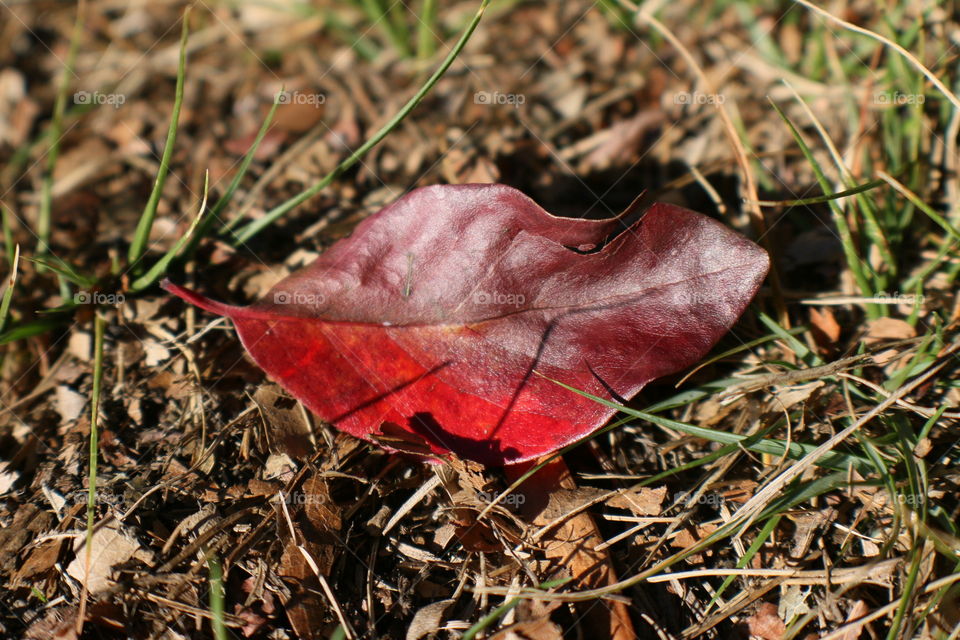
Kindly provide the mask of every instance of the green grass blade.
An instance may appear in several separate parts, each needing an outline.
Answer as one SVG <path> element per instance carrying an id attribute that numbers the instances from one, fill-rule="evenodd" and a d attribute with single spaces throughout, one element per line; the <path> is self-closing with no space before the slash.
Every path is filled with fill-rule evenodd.
<path id="1" fill-rule="evenodd" d="M 156 262 L 144 275 L 134 280 L 130 289 L 135 292 L 143 290 L 151 286 L 164 274 L 175 257 L 182 251 L 189 241 L 197 235 L 197 230 L 202 220 L 209 220 L 210 216 L 204 218 L 204 211 L 206 206 L 209 184 L 209 172 L 205 174 L 204 193 L 199 213 L 185 233 L 166 253 L 163 257 Z"/>
<path id="2" fill-rule="evenodd" d="M 850 188 L 846 190 L 826 195 L 808 198 L 792 200 L 774 201 L 759 200 L 755 203 L 763 207 L 783 207 L 802 206 L 825 203 L 835 200 L 863 193 L 873 189 L 884 184 L 884 180 L 878 178 Z"/>
<path id="3" fill-rule="evenodd" d="M 253 143 L 246 153 L 237 173 L 224 193 L 213 206 L 209 216 L 201 226 L 194 243 L 198 242 L 205 235 L 207 230 L 219 216 L 220 212 L 227 206 L 243 178 L 245 176 L 259 146 L 268 131 L 280 103 L 280 96 L 286 91 L 282 86 L 280 91 L 274 98 L 273 104 L 261 126 Z M 220 234 L 228 233 L 241 219 L 235 218 L 224 224 Z"/>
<path id="4" fill-rule="evenodd" d="M 423 0 L 421 7 L 421 12 L 418 22 L 417 45 L 417 58 L 422 62 L 429 60 L 436 51 L 437 9 L 437 0 Z"/>
<path id="5" fill-rule="evenodd" d="M 676 384 L 679 386 L 699 370 L 714 363 L 767 342 L 778 339 L 782 339 L 784 335 L 789 336 L 793 336 L 800 335 L 809 329 L 806 327 L 796 327 L 789 330 L 784 330 L 778 324 L 774 323 L 777 329 L 776 333 L 755 339 L 737 346 L 705 360 L 692 369 Z"/>
<path id="6" fill-rule="evenodd" d="M 770 518 L 764 525 L 742 557 L 738 561 L 735 566 L 737 568 L 742 568 L 746 567 L 759 551 L 763 545 L 770 537 L 780 521 L 782 516 L 778 514 Z M 734 575 L 729 575 L 723 581 L 707 604 L 704 614 L 708 613 L 713 607 L 722 594 L 737 577 Z"/>
<path id="7" fill-rule="evenodd" d="M 941 215 L 924 202 L 914 193 L 904 185 L 884 172 L 879 172 L 880 177 L 924 213 L 952 237 L 956 240 L 960 240 L 960 233 L 945 217 Z"/>
<path id="8" fill-rule="evenodd" d="M 855 200 L 862 213 L 865 233 L 880 254 L 882 263 L 886 266 L 891 275 L 895 275 L 897 263 L 891 249 L 887 235 L 878 220 L 876 207 L 871 200 L 857 193 Z M 855 181 L 842 156 L 821 122 L 813 111 L 794 88 L 787 83 L 794 95 L 796 100 L 810 119 L 834 163 L 842 182 L 850 189 L 856 186 Z"/>
<path id="9" fill-rule="evenodd" d="M 25 258 L 31 262 L 38 264 L 41 269 L 48 269 L 58 274 L 62 279 L 78 286 L 88 288 L 92 287 L 97 283 L 96 279 L 81 273 L 79 269 L 64 260 L 52 255 L 44 257 L 31 257 Z"/>
<path id="10" fill-rule="evenodd" d="M 390 11 L 380 0 L 361 0 L 361 6 L 374 27 L 379 25 L 389 41 L 401 57 L 409 57 L 410 49 L 405 36 L 404 30 Z"/>
<path id="11" fill-rule="evenodd" d="M 11 343 L 37 335 L 45 333 L 63 325 L 68 318 L 62 315 L 57 316 L 48 316 L 20 324 L 7 330 L 0 334 L 0 345 Z"/>
<path id="12" fill-rule="evenodd" d="M 188 7 L 183 16 L 174 104 L 164 149 L 152 192 L 138 222 L 134 237 L 128 252 L 128 261 L 131 266 L 135 265 L 145 253 L 159 202 L 166 179 L 176 140 L 179 118 L 183 97 L 186 56 L 186 45 L 189 30 L 188 26 L 190 9 Z"/>
<path id="13" fill-rule="evenodd" d="M 2 215 L 2 222 L 5 251 L 9 267 L 13 267 L 14 261 L 14 254 L 16 250 L 13 233 L 13 213 L 5 206 L 0 206 L 0 215 Z"/>
<path id="14" fill-rule="evenodd" d="M 833 218 L 838 231 L 847 263 L 863 296 L 872 296 L 876 293 L 865 269 L 869 269 L 861 259 L 856 248 L 852 234 L 843 211 L 837 204 L 835 200 L 829 200 L 829 206 L 834 214 Z M 787 126 L 798 146 L 813 170 L 822 189 L 825 194 L 832 195 L 831 185 L 819 163 L 793 123 L 777 104 L 771 101 L 771 105 Z M 875 305 L 869 305 L 868 312 L 871 308 L 873 316 L 879 316 L 879 311 Z"/>
<path id="15" fill-rule="evenodd" d="M 10 305 L 16 282 L 19 260 L 19 244 L 15 248 L 9 278 L 8 276 L 7 286 L 3 294 L 2 301 L 0 301 L 0 334 L 2 334 L 8 318 Z"/>
<path id="16" fill-rule="evenodd" d="M 494 624 L 501 618 L 521 603 L 522 599 L 518 597 L 515 597 L 501 605 L 485 616 L 467 630 L 462 636 L 462 640 L 473 640 L 478 634 Z M 560 586 L 572 580 L 572 578 L 563 578 L 544 582 L 535 588 L 545 590 Z"/>
<path id="17" fill-rule="evenodd" d="M 85 548 L 86 576 L 90 573 L 92 549 L 92 541 L 95 519 L 97 477 L 98 469 L 98 426 L 100 399 L 103 375 L 104 336 L 106 323 L 103 317 L 98 312 L 94 318 L 94 350 L 93 383 L 91 402 L 89 445 L 88 496 L 86 514 L 86 535 Z"/>
<path id="18" fill-rule="evenodd" d="M 228 640 L 225 622 L 224 590 L 221 565 L 219 560 L 212 552 L 207 558 L 209 574 L 210 590 L 210 605 L 212 617 L 211 623 L 214 637 L 218 640 Z"/>
<path id="19" fill-rule="evenodd" d="M 355 164 L 372 148 L 384 139 L 421 101 L 445 73 L 459 55 L 477 27 L 490 0 L 482 0 L 480 7 L 456 44 L 438 68 L 410 100 L 372 137 L 314 186 L 276 207 L 257 220 L 251 221 L 238 232 L 234 244 L 244 243 L 292 209 L 319 193 L 347 170 Z"/>
<path id="20" fill-rule="evenodd" d="M 782 328 L 775 320 L 761 311 L 758 316 L 762 323 L 766 326 L 783 341 L 786 345 L 790 347 L 799 359 L 811 366 L 823 365 L 823 361 L 817 354 L 812 351 L 804 344 L 795 338 L 793 333 Z"/>
<path id="21" fill-rule="evenodd" d="M 786 456 L 793 459 L 800 459 L 817 449 L 814 445 L 770 439 L 763 439 L 751 442 L 752 436 L 723 432 L 676 421 L 643 411 L 621 405 L 614 402 L 575 388 L 562 382 L 543 376 L 547 379 L 570 391 L 633 417 L 692 436 L 723 444 L 738 444 L 753 452 L 778 456 Z M 820 466 L 837 469 L 848 469 L 852 466 L 860 471 L 872 469 L 872 465 L 867 460 L 848 454 L 832 451 L 824 454 L 816 463 Z"/>

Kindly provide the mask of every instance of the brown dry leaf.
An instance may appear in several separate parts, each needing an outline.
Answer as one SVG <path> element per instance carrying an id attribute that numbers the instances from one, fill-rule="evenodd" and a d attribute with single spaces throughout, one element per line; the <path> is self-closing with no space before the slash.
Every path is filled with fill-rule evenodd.
<path id="1" fill-rule="evenodd" d="M 192 382 L 188 377 L 176 374 L 168 370 L 159 372 L 148 380 L 147 385 L 149 388 L 163 391 L 166 397 L 171 400 L 179 400 L 190 397 L 194 392 L 194 386 Z"/>
<path id="2" fill-rule="evenodd" d="M 446 610 L 456 601 L 453 599 L 447 599 L 431 603 L 419 609 L 414 616 L 408 628 L 405 636 L 405 640 L 418 640 L 436 631 L 442 623 Z"/>
<path id="3" fill-rule="evenodd" d="M 933 450 L 933 442 L 928 438 L 922 438 L 917 443 L 912 454 L 918 458 L 924 458 Z"/>
<path id="4" fill-rule="evenodd" d="M 628 162 L 639 150 L 644 137 L 649 132 L 663 122 L 664 116 L 660 110 L 649 110 L 640 112 L 629 119 L 617 122 L 607 129 L 594 135 L 603 141 L 585 156 L 578 166 L 577 170 L 585 173 L 602 170 L 618 163 Z"/>
<path id="5" fill-rule="evenodd" d="M 86 536 L 80 536 L 75 544 L 76 558 L 67 566 L 67 573 L 81 583 L 85 582 L 90 593 L 95 594 L 108 588 L 113 584 L 110 578 L 113 567 L 128 561 L 142 549 L 139 542 L 134 538 L 124 533 L 117 521 L 111 521 L 96 527 L 92 536 L 90 552 L 89 574 L 87 568 Z"/>
<path id="6" fill-rule="evenodd" d="M 461 459 L 452 456 L 448 461 L 450 469 L 454 471 L 456 481 L 460 488 L 470 493 L 483 492 L 488 481 L 484 478 L 483 471 L 483 466 L 475 462 Z"/>
<path id="7" fill-rule="evenodd" d="M 58 539 L 46 539 L 39 543 L 28 552 L 29 554 L 15 574 L 12 581 L 15 584 L 36 584 L 40 581 L 36 577 L 51 570 L 57 563 L 60 556 L 63 541 Z"/>
<path id="8" fill-rule="evenodd" d="M 443 176 L 450 184 L 483 183 L 494 183 L 499 180 L 500 174 L 495 164 L 490 160 L 471 151 L 465 151 L 461 149 L 451 149 L 442 159 L 440 169 Z"/>
<path id="9" fill-rule="evenodd" d="M 869 613 L 869 608 L 864 600 L 857 600 L 851 608 L 845 622 L 850 623 L 863 617 Z M 839 637 L 840 640 L 857 640 L 861 636 L 864 625 L 855 625 L 845 631 Z"/>
<path id="10" fill-rule="evenodd" d="M 916 332 L 913 326 L 902 320 L 894 318 L 885 317 L 869 321 L 867 327 L 867 332 L 863 339 L 864 343 L 869 346 L 888 341 L 908 339 L 916 336 Z"/>
<path id="11" fill-rule="evenodd" d="M 292 598 L 284 603 L 287 615 L 294 629 L 300 637 L 307 638 L 322 637 L 321 631 L 327 606 L 323 597 L 313 568 L 301 551 L 298 544 L 306 550 L 321 575 L 329 576 L 335 560 L 336 538 L 333 534 L 342 526 L 339 510 L 331 499 L 326 481 L 322 476 L 313 475 L 304 482 L 300 491 L 287 496 L 289 502 L 288 509 L 298 531 L 298 540 L 291 540 L 287 526 L 282 527 L 284 548 L 277 573 L 287 579 L 287 583 L 291 588 Z M 297 513 L 294 508 L 298 503 L 304 506 L 302 512 Z"/>
<path id="12" fill-rule="evenodd" d="M 272 451 L 285 453 L 292 458 L 306 458 L 314 451 L 311 429 L 305 418 L 304 412 L 298 405 L 297 401 L 291 398 L 281 391 L 280 387 L 274 384 L 263 384 L 254 392 L 254 400 L 257 404 L 266 425 Z"/>
<path id="13" fill-rule="evenodd" d="M 775 411 L 785 411 L 798 404 L 807 401 L 811 395 L 826 384 L 822 379 L 805 384 L 792 386 L 781 389 L 778 388 L 769 403 L 770 410 Z"/>
<path id="14" fill-rule="evenodd" d="M 711 524 L 707 524 L 702 526 L 696 526 L 694 531 L 690 527 L 680 530 L 670 543 L 671 546 L 676 548 L 687 549 L 693 546 L 716 531 L 717 525 Z M 703 562 L 704 555 L 712 555 L 713 552 L 708 549 L 703 553 L 699 553 L 689 556 L 689 561 L 693 563 L 698 563 Z"/>
<path id="15" fill-rule="evenodd" d="M 0 73 L 0 144 L 8 144 L 13 147 L 18 147 L 28 140 L 33 121 L 40 110 L 39 105 L 27 95 L 27 83 L 23 74 L 12 68 L 5 68 Z"/>
<path id="16" fill-rule="evenodd" d="M 562 520 L 541 540 L 546 557 L 569 571 L 578 585 L 585 589 L 597 588 L 615 583 L 617 579 L 609 554 L 595 549 L 604 542 L 589 512 L 583 511 Z M 556 515 L 570 512 L 570 504 L 565 503 L 578 488 L 562 459 L 556 459 L 545 466 L 525 482 L 520 489 L 526 498 L 520 509 L 534 527 L 542 527 L 555 521 Z M 586 607 L 583 615 L 586 627 L 592 630 L 606 630 L 605 636 L 617 640 L 630 640 L 636 637 L 627 605 L 615 600 L 606 607 Z M 517 478 L 538 461 L 507 467 L 508 474 Z"/>
<path id="17" fill-rule="evenodd" d="M 10 573 L 16 571 L 14 581 L 18 583 L 50 568 L 55 564 L 60 546 L 59 542 L 51 540 L 45 542 L 29 551 L 27 556 L 17 570 L 17 557 L 27 545 L 34 541 L 37 535 L 48 531 L 53 525 L 53 517 L 50 512 L 28 503 L 17 508 L 10 525 L 0 528 L 0 570 Z M 54 549 L 51 558 L 50 546 Z"/>
<path id="18" fill-rule="evenodd" d="M 248 607 L 237 602 L 234 606 L 234 614 L 245 622 L 241 630 L 246 638 L 257 633 L 270 619 L 276 611 L 276 607 L 273 594 L 268 589 L 262 589 L 262 598 L 254 600 Z M 252 594 L 256 583 L 253 577 L 247 577 L 241 585 L 241 590 L 246 594 Z"/>
<path id="19" fill-rule="evenodd" d="M 317 474 L 304 481 L 302 489 L 303 495 L 304 513 L 309 522 L 315 530 L 324 532 L 325 534 L 336 533 L 341 529 L 342 523 L 339 507 L 333 502 L 329 490 L 329 486 L 325 479 Z"/>
<path id="20" fill-rule="evenodd" d="M 616 508 L 629 510 L 634 516 L 656 516 L 662 512 L 662 506 L 667 494 L 667 486 L 657 488 L 643 487 L 638 490 L 624 490 L 606 501 L 609 506 Z"/>
<path id="21" fill-rule="evenodd" d="M 826 307 L 820 310 L 812 306 L 809 311 L 811 327 L 814 339 L 821 347 L 830 347 L 837 343 L 840 338 L 841 332 L 841 328 L 830 308 Z"/>
<path id="22" fill-rule="evenodd" d="M 58 159 L 54 173 L 55 179 L 53 193 L 54 197 L 60 197 L 99 178 L 105 173 L 112 170 L 112 165 L 118 165 L 117 161 L 108 145 L 99 138 L 92 137 L 84 140 L 78 145 L 62 153 Z"/>
<path id="23" fill-rule="evenodd" d="M 76 630 L 78 611 L 76 607 L 61 607 L 50 609 L 40 618 L 33 622 L 23 635 L 23 640 L 77 640 L 79 636 Z"/>
<path id="24" fill-rule="evenodd" d="M 254 159 L 260 161 L 269 159 L 277 154 L 281 146 L 286 140 L 287 136 L 285 133 L 275 129 L 270 129 L 264 136 L 254 155 Z M 257 137 L 258 132 L 255 128 L 245 135 L 229 139 L 224 144 L 224 148 L 231 153 L 239 156 L 243 156 L 247 153 Z"/>
<path id="25" fill-rule="evenodd" d="M 495 634 L 490 640 L 562 640 L 563 636 L 562 629 L 547 618 L 542 618 L 535 620 L 516 624 Z"/>
<path id="26" fill-rule="evenodd" d="M 766 640 L 780 640 L 786 631 L 786 627 L 783 621 L 779 618 L 777 606 L 771 603 L 765 602 L 758 607 L 756 612 L 747 619 L 749 630 L 751 635 L 760 637 Z"/>
<path id="27" fill-rule="evenodd" d="M 478 521 L 476 517 L 481 508 L 485 508 L 497 493 L 486 490 L 488 482 L 484 476 L 482 464 L 453 457 L 444 460 L 447 464 L 437 466 L 435 472 L 454 505 L 450 513 L 452 522 L 450 532 L 455 535 L 463 547 L 471 551 L 494 552 L 503 550 L 503 543 L 497 537 L 493 529 L 500 517 L 506 513 L 507 505 L 512 504 L 509 494 L 507 500 L 496 506 L 489 520 L 482 522 Z M 517 536 L 500 527 L 500 531 L 506 538 L 519 543 Z"/>

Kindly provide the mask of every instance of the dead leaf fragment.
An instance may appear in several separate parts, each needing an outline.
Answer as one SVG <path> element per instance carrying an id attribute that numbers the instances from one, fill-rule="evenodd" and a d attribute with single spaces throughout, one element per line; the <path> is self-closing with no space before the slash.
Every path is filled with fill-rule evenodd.
<path id="1" fill-rule="evenodd" d="M 828 307 L 820 310 L 812 306 L 809 311 L 811 327 L 816 342 L 822 346 L 825 347 L 835 344 L 839 339 L 841 334 L 841 328 L 832 311 Z"/>
<path id="2" fill-rule="evenodd" d="M 786 627 L 783 621 L 779 618 L 777 606 L 771 603 L 764 602 L 759 607 L 756 612 L 747 619 L 749 630 L 751 635 L 760 637 L 766 640 L 780 640 L 785 632 Z"/>
<path id="3" fill-rule="evenodd" d="M 667 494 L 667 486 L 657 488 L 643 487 L 638 490 L 625 490 L 607 501 L 608 506 L 620 509 L 626 509 L 636 516 L 655 516 L 661 514 L 663 502 Z"/>
<path id="4" fill-rule="evenodd" d="M 89 592 L 95 594 L 108 588 L 113 584 L 110 578 L 114 566 L 127 562 L 141 549 L 139 542 L 124 532 L 115 520 L 97 527 L 92 535 L 88 571 L 86 543 L 85 537 L 80 537 L 75 544 L 76 558 L 67 566 L 67 574 L 82 583 L 86 582 Z"/>
<path id="5" fill-rule="evenodd" d="M 850 623 L 863 617 L 869 613 L 869 608 L 864 600 L 857 600 L 851 608 L 845 622 Z M 857 640 L 861 636 L 864 624 L 853 625 L 840 636 L 840 640 Z"/>
<path id="6" fill-rule="evenodd" d="M 867 332 L 863 340 L 869 347 L 883 342 L 908 339 L 916 336 L 916 330 L 909 324 L 902 320 L 894 318 L 885 317 L 873 320 L 868 323 Z"/>
<path id="7" fill-rule="evenodd" d="M 527 499 L 520 507 L 523 514 L 537 527 L 553 526 L 541 541 L 547 558 L 569 572 L 582 588 L 595 588 L 615 583 L 618 579 L 607 551 L 595 549 L 604 541 L 588 511 L 582 511 L 569 516 L 571 503 L 579 505 L 583 501 L 577 499 L 577 485 L 562 459 L 556 459 L 543 467 L 520 487 Z M 625 640 L 636 637 L 627 606 L 621 602 L 611 602 L 606 608 L 586 608 L 584 615 L 585 627 L 604 631 L 604 636 L 617 640 Z M 525 471 L 522 465 L 515 465 L 509 472 L 518 476 Z M 532 635 L 531 637 L 553 638 L 549 635 L 540 636 Z M 548 633 L 550 628 L 544 627 L 541 633 Z"/>
<path id="8" fill-rule="evenodd" d="M 446 610 L 456 601 L 452 599 L 447 599 L 428 604 L 417 611 L 406 633 L 405 640 L 419 640 L 427 635 L 436 631 L 442 623 Z"/>
<path id="9" fill-rule="evenodd" d="M 562 629 L 547 618 L 541 618 L 537 620 L 519 623 L 501 631 L 492 636 L 491 640 L 562 640 L 563 636 Z"/>

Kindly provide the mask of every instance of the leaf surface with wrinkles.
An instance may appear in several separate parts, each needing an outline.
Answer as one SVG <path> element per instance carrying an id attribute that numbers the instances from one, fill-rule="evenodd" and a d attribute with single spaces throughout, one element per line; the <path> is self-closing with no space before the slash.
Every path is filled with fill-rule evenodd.
<path id="1" fill-rule="evenodd" d="M 224 305 L 167 282 L 164 286 L 189 302 L 232 319 L 249 354 L 272 377 L 327 422 L 368 441 L 384 431 L 402 431 L 425 441 L 434 455 L 449 452 L 488 464 L 514 464 L 549 453 L 593 431 L 609 419 L 614 411 L 556 385 L 552 379 L 609 399 L 630 398 L 651 380 L 695 364 L 734 323 L 754 295 L 768 269 L 768 256 L 755 244 L 705 216 L 668 204 L 654 204 L 639 221 L 624 230 L 622 219 L 592 220 L 553 217 L 517 190 L 501 185 L 446 185 L 418 188 L 362 222 L 351 236 L 335 244 L 309 266 L 279 282 L 261 301 L 245 308 Z"/>

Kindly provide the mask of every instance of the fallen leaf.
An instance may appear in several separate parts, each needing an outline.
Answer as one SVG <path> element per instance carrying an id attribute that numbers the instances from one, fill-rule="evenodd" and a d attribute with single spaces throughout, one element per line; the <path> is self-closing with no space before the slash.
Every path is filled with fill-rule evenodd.
<path id="1" fill-rule="evenodd" d="M 701 526 L 690 525 L 678 532 L 670 542 L 670 546 L 686 550 L 694 546 L 715 532 L 718 526 L 714 524 L 708 523 Z M 712 556 L 715 552 L 709 548 L 700 553 L 689 556 L 689 561 L 695 563 L 703 562 L 705 555 Z"/>
<path id="2" fill-rule="evenodd" d="M 562 629 L 556 624 L 552 622 L 547 618 L 542 618 L 535 620 L 516 624 L 495 634 L 490 640 L 562 640 L 563 636 Z"/>
<path id="3" fill-rule="evenodd" d="M 58 607 L 49 609 L 40 617 L 30 624 L 23 636 L 24 640 L 76 640 L 80 637 L 76 630 L 78 611 L 77 607 Z"/>
<path id="4" fill-rule="evenodd" d="M 536 528 L 552 526 L 541 542 L 544 554 L 559 569 L 567 570 L 581 589 L 590 589 L 608 586 L 617 582 L 617 576 L 607 550 L 596 548 L 605 541 L 587 510 L 572 513 L 576 507 L 576 484 L 566 465 L 560 457 L 544 466 L 526 481 L 519 489 L 526 498 L 520 506 L 522 512 Z M 603 631 L 602 636 L 617 640 L 628 640 L 636 637 L 628 607 L 621 601 L 613 601 L 603 607 L 584 606 L 582 612 L 584 627 L 593 631 Z M 522 475 L 531 464 L 512 466 L 507 469 L 509 477 Z"/>
<path id="5" fill-rule="evenodd" d="M 252 601 L 249 606 L 238 603 L 234 603 L 234 615 L 241 619 L 244 623 L 241 630 L 245 637 L 250 637 L 259 632 L 264 625 L 268 623 L 276 612 L 276 607 L 272 593 L 267 589 L 261 589 L 263 598 L 257 598 Z M 249 595 L 253 593 L 256 582 L 252 577 L 248 577 L 243 582 L 241 586 L 243 593 Z"/>
<path id="6" fill-rule="evenodd" d="M 111 586 L 110 576 L 114 566 L 126 562 L 142 549 L 139 542 L 131 536 L 123 532 L 117 522 L 111 521 L 95 528 L 91 540 L 89 570 L 87 564 L 86 536 L 80 536 L 75 544 L 76 558 L 67 566 L 67 573 L 81 583 L 85 582 L 90 593 L 95 594 Z"/>
<path id="7" fill-rule="evenodd" d="M 837 343 L 841 335 L 841 328 L 832 311 L 826 307 L 820 310 L 812 306 L 809 310 L 811 327 L 814 339 L 821 347 L 829 348 Z"/>
<path id="8" fill-rule="evenodd" d="M 786 627 L 783 621 L 779 618 L 777 605 L 765 602 L 760 605 L 755 613 L 748 618 L 747 623 L 749 627 L 750 634 L 754 636 L 758 636 L 766 640 L 780 640 L 786 631 Z"/>
<path id="9" fill-rule="evenodd" d="M 324 637 L 321 631 L 325 608 L 324 601 L 317 575 L 329 576 L 334 565 L 339 539 L 336 534 L 342 524 L 339 512 L 330 496 L 327 482 L 321 475 L 314 475 L 304 481 L 300 491 L 284 495 L 287 501 L 286 512 L 290 514 L 297 532 L 297 539 L 292 538 L 286 525 L 282 529 L 281 539 L 283 548 L 277 573 L 289 583 L 291 598 L 283 603 L 288 618 L 299 637 L 308 638 Z M 309 560 L 304 556 L 303 549 L 309 556 Z M 302 511 L 298 509 L 298 505 L 303 505 Z"/>
<path id="10" fill-rule="evenodd" d="M 203 309 L 232 318 L 244 347 L 265 371 L 322 418 L 354 436 L 370 440 L 387 421 L 428 440 L 435 455 L 449 452 L 487 464 L 512 464 L 552 452 L 600 427 L 616 410 L 562 388 L 554 380 L 610 400 L 632 397 L 649 381 L 687 367 L 700 359 L 737 319 L 758 288 L 768 268 L 769 258 L 758 246 L 705 216 L 669 204 L 657 204 L 625 232 L 621 219 L 595 220 L 554 218 L 520 192 L 502 185 L 446 185 L 417 189 L 361 223 L 352 236 L 331 247 L 310 266 L 282 280 L 259 303 L 241 308 L 216 302 L 166 281 L 166 289 Z"/>
<path id="11" fill-rule="evenodd" d="M 313 441 L 310 426 L 304 418 L 304 413 L 298 406 L 296 401 L 281 393 L 280 389 L 274 385 L 263 385 L 258 388 L 253 397 L 258 406 L 267 428 L 272 450 L 286 454 L 293 458 L 305 458 L 313 449 Z"/>
<path id="12" fill-rule="evenodd" d="M 414 616 L 406 632 L 405 640 L 418 640 L 435 632 L 441 625 L 447 609 L 456 601 L 452 599 L 447 599 L 431 603 L 419 609 Z"/>
<path id="13" fill-rule="evenodd" d="M 863 340 L 869 346 L 888 341 L 908 339 L 916 336 L 916 330 L 909 324 L 902 320 L 894 318 L 885 317 L 873 320 L 868 323 L 867 332 Z"/>
<path id="14" fill-rule="evenodd" d="M 827 384 L 822 380 L 817 380 L 809 383 L 776 389 L 769 403 L 771 410 L 778 411 L 785 411 L 797 404 L 807 401 L 814 392 Z"/>
<path id="15" fill-rule="evenodd" d="M 846 619 L 846 623 L 851 623 L 864 617 L 869 613 L 869 608 L 865 601 L 861 600 L 855 601 L 848 614 Z M 839 636 L 840 640 L 857 640 L 862 634 L 863 624 L 857 625 L 855 624 L 847 629 Z"/>
<path id="16" fill-rule="evenodd" d="M 56 387 L 56 403 L 57 411 L 61 417 L 61 424 L 67 424 L 79 418 L 83 412 L 87 404 L 87 397 L 71 389 L 65 385 L 60 385 Z"/>
<path id="17" fill-rule="evenodd" d="M 608 505 L 615 508 L 629 510 L 636 516 L 658 516 L 662 511 L 662 504 L 667 494 L 667 486 L 657 488 L 643 487 L 638 490 L 625 489 L 616 495 L 607 500 Z"/>

